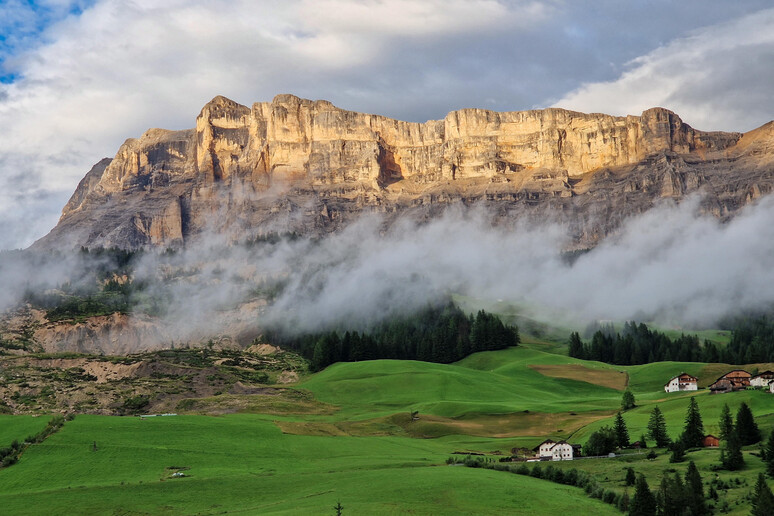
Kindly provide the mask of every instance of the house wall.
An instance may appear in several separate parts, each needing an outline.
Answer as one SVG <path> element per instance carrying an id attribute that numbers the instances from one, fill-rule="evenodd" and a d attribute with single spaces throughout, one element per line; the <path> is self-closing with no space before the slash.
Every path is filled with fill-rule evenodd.
<path id="1" fill-rule="evenodd" d="M 540 446 L 539 449 L 538 455 L 541 456 L 552 456 L 552 452 L 551 449 L 554 445 L 556 443 L 550 442 L 552 443 L 545 443 Z"/>
<path id="2" fill-rule="evenodd" d="M 665 387 L 665 391 L 667 392 L 690 391 L 694 391 L 698 389 L 697 383 L 693 382 L 681 383 L 679 378 L 675 378 L 668 383 Z"/>
<path id="3" fill-rule="evenodd" d="M 571 445 L 566 443 L 562 443 L 554 446 L 552 450 L 553 460 L 573 460 L 573 450 Z"/>
<path id="4" fill-rule="evenodd" d="M 750 379 L 750 385 L 756 387 L 767 387 L 771 384 L 772 380 L 771 378 L 757 377 Z"/>

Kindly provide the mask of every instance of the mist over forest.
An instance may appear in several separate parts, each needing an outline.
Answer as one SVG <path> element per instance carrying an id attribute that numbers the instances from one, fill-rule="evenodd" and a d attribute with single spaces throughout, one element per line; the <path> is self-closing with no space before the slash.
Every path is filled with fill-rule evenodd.
<path id="1" fill-rule="evenodd" d="M 571 240 L 559 224 L 493 226 L 487 213 L 479 209 L 449 209 L 439 218 L 423 223 L 403 219 L 385 231 L 380 217 L 370 215 L 323 240 L 278 234 L 234 246 L 213 235 L 176 252 L 109 253 L 99 251 L 45 254 L 22 251 L 3 251 L 0 263 L 0 308 L 7 309 L 36 293 L 38 300 L 61 292 L 86 295 L 107 281 L 127 296 L 121 311 L 142 312 L 161 318 L 176 340 L 218 333 L 241 304 L 257 298 L 268 299 L 244 312 L 260 326 L 284 327 L 301 333 L 335 327 L 364 328 L 391 315 L 406 314 L 455 294 L 512 304 L 528 316 L 580 324 L 595 320 L 638 320 L 691 329 L 711 326 L 726 317 L 771 306 L 774 293 L 769 287 L 774 279 L 774 197 L 764 198 L 726 223 L 700 213 L 698 196 L 677 205 L 668 201 L 642 215 L 628 220 L 618 233 L 569 261 L 563 252 Z"/>

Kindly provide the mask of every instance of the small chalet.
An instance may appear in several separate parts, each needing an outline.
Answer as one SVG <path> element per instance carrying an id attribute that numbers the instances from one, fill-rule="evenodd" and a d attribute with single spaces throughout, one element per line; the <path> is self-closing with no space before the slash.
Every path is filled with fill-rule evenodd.
<path id="1" fill-rule="evenodd" d="M 719 445 L 719 439 L 716 437 L 710 434 L 703 437 L 702 442 L 702 446 L 705 447 L 718 447 Z"/>
<path id="2" fill-rule="evenodd" d="M 774 372 L 770 371 L 765 371 L 763 372 L 751 377 L 750 382 L 750 386 L 762 388 L 769 387 L 774 380 Z"/>
<path id="3" fill-rule="evenodd" d="M 743 370 L 734 370 L 719 378 L 716 382 L 709 386 L 712 395 L 713 394 L 724 393 L 742 390 L 750 386 L 750 380 L 752 375 L 748 372 Z"/>
<path id="4" fill-rule="evenodd" d="M 556 442 L 550 439 L 543 442 L 534 449 L 540 459 L 547 460 L 573 460 L 575 453 L 580 454 L 580 445 L 572 445 L 564 441 Z"/>
<path id="5" fill-rule="evenodd" d="M 697 383 L 698 379 L 684 372 L 672 378 L 664 385 L 666 393 L 682 391 L 696 391 L 698 388 Z"/>

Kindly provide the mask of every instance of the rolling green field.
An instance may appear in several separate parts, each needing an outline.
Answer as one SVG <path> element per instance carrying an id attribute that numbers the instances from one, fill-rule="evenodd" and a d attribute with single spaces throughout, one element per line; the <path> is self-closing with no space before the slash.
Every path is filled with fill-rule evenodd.
<path id="1" fill-rule="evenodd" d="M 638 406 L 624 414 L 633 441 L 644 433 L 650 412 L 656 404 L 663 410 L 671 436 L 680 434 L 690 396 L 697 397 L 707 433 L 717 433 L 717 422 L 724 402 L 734 411 L 743 400 L 750 405 L 764 433 L 774 428 L 774 395 L 759 390 L 712 396 L 705 389 L 694 393 L 665 394 L 662 384 L 682 370 L 698 376 L 703 386 L 733 366 L 667 362 L 636 366 L 616 366 L 580 360 L 544 351 L 555 347 L 532 336 L 527 345 L 500 351 L 478 353 L 452 365 L 407 361 L 384 360 L 336 364 L 303 380 L 295 388 L 303 390 L 304 410 L 264 412 L 266 395 L 243 395 L 236 404 L 233 396 L 223 395 L 222 402 L 234 412 L 223 416 L 185 415 L 149 418 L 80 415 L 42 443 L 30 446 L 16 465 L 0 470 L 0 506 L 10 514 L 61 513 L 86 514 L 336 514 L 332 507 L 340 500 L 346 514 L 550 514 L 561 512 L 615 514 L 615 508 L 587 497 L 581 489 L 503 472 L 444 465 L 451 453 L 485 453 L 494 461 L 517 447 L 532 447 L 548 437 L 584 444 L 591 432 L 603 425 L 611 425 L 626 386 L 634 392 Z M 604 486 L 621 491 L 622 468 L 631 463 L 656 487 L 664 469 L 686 467 L 668 464 L 663 451 L 657 461 L 646 461 L 642 455 L 561 464 L 592 472 Z M 742 483 L 725 495 L 732 514 L 745 514 L 745 498 L 763 464 L 747 450 L 748 469 L 732 474 L 720 473 L 722 478 L 740 478 Z M 0 447 L 35 433 L 44 427 L 48 417 L 0 416 Z M 716 474 L 709 469 L 717 460 L 718 450 L 691 452 L 706 480 Z M 217 405 L 220 398 L 216 395 L 193 407 Z M 281 403 L 292 405 L 294 398 L 285 396 Z M 171 477 L 180 470 L 186 477 Z"/>
<path id="2" fill-rule="evenodd" d="M 55 514 L 334 514 L 332 507 L 340 500 L 347 514 L 437 514 L 446 510 L 460 514 L 526 514 L 541 510 L 554 512 L 575 509 L 602 514 L 615 514 L 611 507 L 585 497 L 581 489 L 559 486 L 540 480 L 501 475 L 497 472 L 442 465 L 450 450 L 480 445 L 469 438 L 423 440 L 391 437 L 323 437 L 283 435 L 272 422 L 258 415 L 235 414 L 223 417 L 187 416 L 142 419 L 122 417 L 79 416 L 42 444 L 29 449 L 17 465 L 0 471 L 0 505 L 7 514 L 39 514 L 42 510 Z M 170 478 L 180 467 L 185 474 L 185 478 Z M 96 440 L 97 452 L 91 448 Z"/>

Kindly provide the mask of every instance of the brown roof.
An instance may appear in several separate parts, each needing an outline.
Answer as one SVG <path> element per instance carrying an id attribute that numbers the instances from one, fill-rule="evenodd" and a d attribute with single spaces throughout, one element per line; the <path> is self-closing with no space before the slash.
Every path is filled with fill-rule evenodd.
<path id="1" fill-rule="evenodd" d="M 742 370 L 733 370 L 718 378 L 713 384 L 713 385 L 717 383 L 721 380 L 727 380 L 736 382 L 740 380 L 749 379 L 751 376 L 749 372 Z M 729 376 L 733 373 L 744 373 L 744 375 L 737 375 Z"/>

